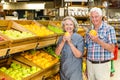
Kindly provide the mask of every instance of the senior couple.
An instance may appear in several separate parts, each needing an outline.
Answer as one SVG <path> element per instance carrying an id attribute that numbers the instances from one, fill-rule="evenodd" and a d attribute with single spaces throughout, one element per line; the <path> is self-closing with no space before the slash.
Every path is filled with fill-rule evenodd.
<path id="1" fill-rule="evenodd" d="M 84 51 L 85 44 L 86 44 L 87 52 L 87 72 L 88 80 L 110 80 L 111 62 L 110 62 L 113 57 L 113 53 L 116 42 L 117 43 L 116 39 L 116 35 L 115 32 L 114 27 L 113 27 L 109 25 L 105 22 L 102 19 L 103 15 L 102 14 L 102 10 L 99 8 L 95 7 L 91 9 L 89 13 L 90 19 L 92 23 L 91 29 L 95 30 L 97 33 L 96 37 L 88 33 L 90 32 L 86 33 L 85 40 L 81 35 L 77 34 L 77 30 L 78 24 L 75 18 L 70 16 L 65 17 L 62 22 L 61 25 L 63 29 L 65 32 L 69 32 L 69 35 L 65 36 L 67 35 L 60 36 L 58 40 L 57 45 L 55 52 L 56 54 L 61 56 L 60 61 L 60 80 L 83 80 L 82 77 L 82 58 Z"/>

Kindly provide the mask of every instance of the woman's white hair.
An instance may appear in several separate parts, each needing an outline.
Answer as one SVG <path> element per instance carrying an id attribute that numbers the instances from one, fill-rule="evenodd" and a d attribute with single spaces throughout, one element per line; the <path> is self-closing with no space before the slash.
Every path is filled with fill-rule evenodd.
<path id="1" fill-rule="evenodd" d="M 71 20 L 72 21 L 74 25 L 74 29 L 73 32 L 77 32 L 78 24 L 77 20 L 73 17 L 71 16 L 66 16 L 63 20 L 61 24 L 63 31 L 65 31 L 64 28 L 65 24 L 64 26 L 65 22 L 65 20 Z"/>
<path id="2" fill-rule="evenodd" d="M 91 9 L 89 14 L 93 13 L 91 12 L 97 12 L 100 16 L 104 15 L 102 13 L 102 10 L 99 8 L 95 7 Z"/>

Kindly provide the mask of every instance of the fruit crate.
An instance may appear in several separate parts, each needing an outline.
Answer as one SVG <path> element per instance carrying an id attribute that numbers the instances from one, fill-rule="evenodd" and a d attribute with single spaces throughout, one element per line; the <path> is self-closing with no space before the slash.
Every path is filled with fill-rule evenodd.
<path id="1" fill-rule="evenodd" d="M 6 53 L 9 47 L 9 43 L 10 41 L 1 34 L 0 35 L 0 57 L 6 55 Z M 4 29 L 4 30 L 8 27 L 4 27 L 8 25 L 9 21 L 5 20 L 7 21 L 1 20 L 0 21 L 0 29 Z"/>
<path id="2" fill-rule="evenodd" d="M 53 31 L 55 33 L 52 35 L 41 37 L 39 37 L 38 44 L 39 42 L 38 48 L 40 48 L 51 45 L 56 44 L 56 42 L 58 38 L 60 35 L 59 35 Z M 39 21 L 41 20 L 37 21 L 37 23 L 38 23 L 45 26 L 48 30 L 49 29 L 48 26 L 48 25 L 50 21 Z M 51 29 L 50 31 L 52 31 Z"/>
<path id="3" fill-rule="evenodd" d="M 40 24 L 41 24 L 45 26 L 48 26 L 49 22 L 49 20 L 35 20 Z"/>
<path id="4" fill-rule="evenodd" d="M 50 29 L 49 28 L 49 24 L 51 27 L 52 25 L 54 29 L 54 26 L 56 28 L 57 26 L 57 29 L 62 29 L 61 25 L 61 21 L 52 21 L 44 20 L 46 21 L 38 20 L 36 22 L 45 26 L 50 30 L 54 32 L 58 35 L 60 34 L 56 33 L 58 31 L 54 31 Z"/>
<path id="5" fill-rule="evenodd" d="M 0 20 L 0 29 L 3 28 L 1 29 L 6 29 L 10 21 L 11 20 Z"/>
<path id="6" fill-rule="evenodd" d="M 10 75 L 3 73 L 5 72 L 0 71 L 0 80 L 15 80 L 9 76 Z"/>
<path id="7" fill-rule="evenodd" d="M 38 43 L 38 45 L 39 43 L 38 48 L 43 48 L 43 47 L 51 45 L 56 44 L 57 40 L 59 36 L 56 34 L 57 35 L 52 35 L 45 37 L 39 37 Z"/>
<path id="8" fill-rule="evenodd" d="M 24 56 L 28 57 L 28 55 L 25 55 L 27 54 L 25 53 L 21 53 L 24 55 L 14 56 L 15 59 L 21 62 L 25 62 L 23 63 L 30 65 L 35 65 L 41 68 L 42 68 L 42 72 L 41 72 L 34 76 L 29 79 L 32 80 L 44 80 L 46 78 L 59 72 L 59 68 L 60 62 L 59 61 L 56 63 L 55 63 L 48 67 L 44 68 L 40 66 L 37 64 L 36 64 L 33 62 L 24 57 Z M 36 60 L 33 61 L 39 61 L 36 59 L 35 56 L 36 54 L 34 53 L 30 54 L 31 53 L 27 53 L 28 54 L 32 55 L 34 60 L 35 58 Z M 39 54 L 43 55 L 42 56 L 42 58 L 44 53 L 36 53 Z M 54 57 L 51 55 L 54 59 L 56 57 Z M 41 64 L 44 62 L 39 62 Z M 40 56 L 39 59 L 41 59 Z M 36 56 L 38 57 L 39 55 Z M 46 57 L 48 57 L 47 55 Z M 49 55 L 50 55 L 50 54 L 49 53 Z M 29 57 L 30 57 L 31 56 L 29 56 Z"/>
<path id="9" fill-rule="evenodd" d="M 2 49 L 9 48 L 9 44 L 10 40 L 8 40 L 8 39 L 4 37 L 5 36 L 0 33 L 0 49 Z"/>
<path id="10" fill-rule="evenodd" d="M 38 42 L 39 45 L 38 45 L 38 48 L 41 48 L 45 46 L 48 46 L 48 45 L 55 44 L 56 41 L 56 38 L 58 38 L 58 35 L 55 33 L 51 31 L 52 33 L 50 33 L 50 35 L 49 34 L 47 34 L 48 32 L 46 32 L 46 30 L 49 30 L 50 31 L 49 29 L 45 26 L 44 25 L 36 21 L 32 21 L 32 20 L 26 20 L 26 21 L 18 21 L 18 20 L 13 21 L 16 22 L 17 24 L 24 28 L 23 26 L 25 25 L 28 25 L 29 28 L 32 26 L 29 26 L 29 24 L 32 24 L 32 25 L 40 27 L 40 30 L 38 32 L 43 31 L 44 33 L 41 32 L 43 35 L 40 35 L 40 34 L 36 33 L 37 31 L 36 31 L 36 28 L 35 31 L 32 31 L 29 29 L 29 31 L 33 32 L 35 34 L 39 37 Z M 41 30 L 41 27 L 44 27 L 44 29 L 43 30 Z M 46 29 L 45 32 L 43 31 L 45 29 Z M 39 28 L 37 29 L 38 30 Z M 31 29 L 34 30 L 34 29 Z M 22 25 L 24 25 L 22 26 Z M 45 33 L 45 35 L 44 34 Z M 46 22 L 46 21 L 45 21 Z M 47 22 L 48 23 L 48 22 Z M 36 27 L 37 28 L 37 27 Z M 27 29 L 27 28 L 26 28 Z M 36 31 L 36 32 L 35 32 Z"/>
<path id="11" fill-rule="evenodd" d="M 9 45 L 5 44 L 10 47 L 7 48 L 10 48 L 10 54 L 11 54 L 22 51 L 32 49 L 36 47 L 38 39 L 38 36 L 37 36 L 29 31 L 25 29 L 20 27 L 19 25 L 12 21 L 3 20 L 1 21 L 0 22 L 4 24 L 1 25 L 0 23 L 0 31 L 1 29 L 0 35 L 1 35 L 9 41 L 8 44 Z M 24 37 L 24 34 L 23 37 L 24 38 L 14 39 L 10 37 L 9 37 L 2 32 L 3 31 L 10 31 L 10 29 L 12 33 L 13 31 L 11 30 L 17 31 L 15 32 L 23 33 L 23 32 L 27 34 L 28 33 L 33 35 L 34 36 Z M 19 34 L 15 33 L 13 35 L 17 34 L 16 35 L 16 36 Z M 9 34 L 6 32 L 5 32 L 5 33 Z"/>
<path id="12" fill-rule="evenodd" d="M 53 31 L 54 32 L 58 35 L 59 35 L 59 36 L 64 34 L 64 32 L 61 26 L 61 21 L 49 21 L 48 26 L 47 26 L 49 30 Z"/>
<path id="13" fill-rule="evenodd" d="M 58 61 L 58 63 L 42 71 L 44 72 L 40 73 L 37 75 L 31 78 L 30 80 L 46 80 L 46 78 L 47 78 L 54 75 L 59 72 L 59 68 L 60 64 Z"/>
<path id="14" fill-rule="evenodd" d="M 55 34 L 53 35 L 48 36 L 44 37 L 40 37 L 39 40 L 39 46 L 37 46 L 41 48 L 49 45 L 56 44 L 57 40 L 58 40 L 59 36 L 63 35 L 63 33 L 58 34 L 58 33 L 55 32 L 57 32 L 59 31 L 54 32 L 56 31 L 53 31 Z M 49 25 L 53 25 L 51 26 L 60 28 L 60 25 L 61 21 L 42 21 L 38 20 L 37 22 L 45 26 L 50 30 L 52 31 L 51 29 L 48 28 Z M 56 25 L 59 24 L 58 26 Z"/>
<path id="15" fill-rule="evenodd" d="M 61 21 L 49 21 L 48 25 L 51 25 L 57 27 L 62 28 L 61 25 Z"/>
<path id="16" fill-rule="evenodd" d="M 7 80 L 17 80 L 15 79 L 20 80 L 31 80 L 29 79 L 37 75 L 42 72 L 42 69 L 38 67 L 34 66 L 31 66 L 22 62 L 16 60 L 10 57 L 2 60 L 5 60 L 1 63 L 0 64 L 0 80 L 4 79 Z M 21 75 L 18 75 L 19 74 Z"/>
<path id="17" fill-rule="evenodd" d="M 0 41 L 0 57 L 5 56 L 7 52 L 7 51 L 9 48 L 9 41 Z"/>
<path id="18" fill-rule="evenodd" d="M 45 51 L 41 49 L 39 50 L 31 50 L 33 49 L 26 51 L 22 53 L 18 56 L 13 57 L 21 62 L 25 62 L 26 64 L 39 66 L 40 68 L 45 69 L 56 64 L 58 61 L 59 63 L 59 59 Z"/>
<path id="19" fill-rule="evenodd" d="M 6 38 L 1 34 L 0 35 L 0 49 L 7 48 L 8 48 L 8 46 L 9 40 Z M 6 20 L 0 20 L 0 30 L 3 29 L 3 30 L 7 29 L 7 26 L 9 22 L 8 20 L 4 21 Z M 2 40 L 1 41 L 1 39 L 2 39 Z"/>
<path id="20" fill-rule="evenodd" d="M 35 21 L 29 20 L 21 21 L 17 20 L 13 21 L 16 22 L 20 27 L 24 28 L 29 31 L 40 37 L 45 37 L 50 35 L 54 35 L 54 32 L 53 32 L 48 29 L 47 28 L 47 27 L 42 24 L 41 24 L 34 20 Z"/>
<path id="21" fill-rule="evenodd" d="M 9 63 L 8 60 L 12 61 L 11 60 L 9 57 L 9 59 L 7 58 L 0 58 L 0 68 L 3 67 L 8 67 L 9 66 L 8 63 Z M 0 80 L 15 80 L 7 74 L 0 70 Z"/>
<path id="22" fill-rule="evenodd" d="M 21 33 L 23 32 L 26 33 L 26 34 L 29 33 L 29 34 L 32 34 L 32 36 L 29 36 L 29 37 L 23 37 L 23 38 L 19 38 L 19 39 L 13 39 L 9 37 L 2 33 L 1 34 L 8 40 L 11 42 L 9 43 L 9 47 L 13 47 L 13 46 L 25 45 L 25 44 L 34 43 L 38 41 L 38 37 L 36 35 L 28 31 L 28 30 L 26 30 L 23 28 L 20 27 L 19 25 L 16 24 L 15 22 L 12 21 L 9 21 L 8 23 L 6 23 L 6 25 L 4 26 L 3 25 L 0 25 L 1 26 L 5 28 L 1 28 L 1 30 L 14 30 L 14 31 L 17 31 Z M 3 22 L 6 22 L 6 20 L 4 20 Z M 16 35 L 16 36 L 18 36 Z M 14 33 L 15 34 L 15 33 Z M 17 34 L 17 33 L 16 33 Z"/>

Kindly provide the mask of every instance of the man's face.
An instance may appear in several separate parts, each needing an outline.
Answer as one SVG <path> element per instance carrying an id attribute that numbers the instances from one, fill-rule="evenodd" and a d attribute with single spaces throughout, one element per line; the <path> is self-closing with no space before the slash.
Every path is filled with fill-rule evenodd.
<path id="1" fill-rule="evenodd" d="M 97 12 L 93 12 L 89 15 L 92 17 L 90 17 L 92 22 L 94 26 L 99 26 L 101 24 L 102 20 L 102 16 L 100 16 Z"/>

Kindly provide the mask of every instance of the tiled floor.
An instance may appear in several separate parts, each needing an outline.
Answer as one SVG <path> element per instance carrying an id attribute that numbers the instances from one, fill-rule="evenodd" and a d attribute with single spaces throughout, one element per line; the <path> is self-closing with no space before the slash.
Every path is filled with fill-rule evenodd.
<path id="1" fill-rule="evenodd" d="M 118 58 L 116 61 L 114 61 L 115 70 L 114 75 L 115 76 L 111 77 L 111 80 L 120 80 L 120 49 L 118 55 L 119 53 Z"/>

